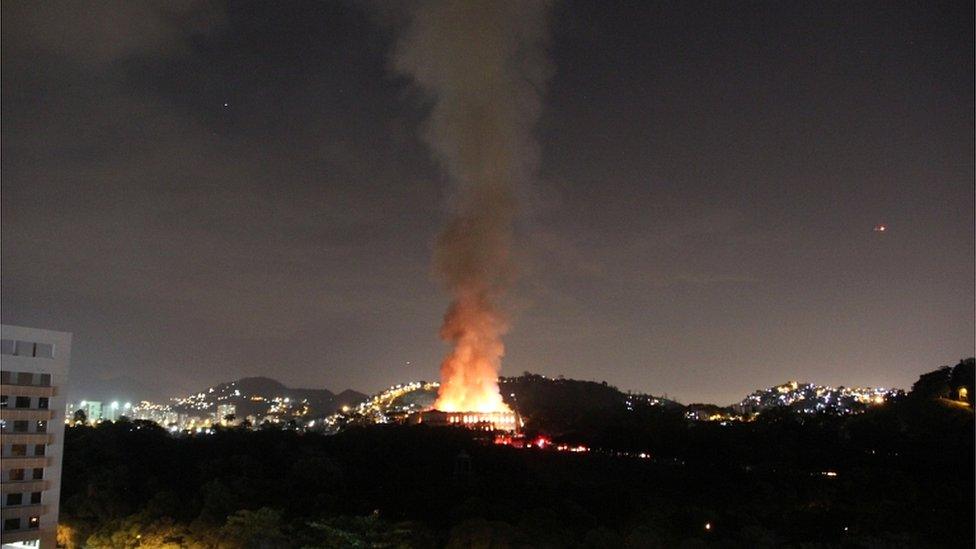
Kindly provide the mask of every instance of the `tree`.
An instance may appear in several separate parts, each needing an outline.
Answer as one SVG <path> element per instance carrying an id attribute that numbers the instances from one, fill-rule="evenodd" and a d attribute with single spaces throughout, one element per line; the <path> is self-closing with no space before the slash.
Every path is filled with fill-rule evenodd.
<path id="1" fill-rule="evenodd" d="M 515 536 L 515 529 L 508 523 L 497 521 L 490 521 L 480 518 L 466 520 L 451 529 L 449 540 L 445 546 L 450 549 L 471 548 L 488 549 L 502 547 L 510 547 Z"/>
<path id="2" fill-rule="evenodd" d="M 913 384 L 910 396 L 917 398 L 932 399 L 949 396 L 950 388 L 949 383 L 951 372 L 950 366 L 943 366 L 940 369 L 921 375 L 917 381 Z"/>
<path id="3" fill-rule="evenodd" d="M 287 541 L 282 532 L 281 525 L 282 514 L 279 510 L 263 507 L 256 510 L 240 510 L 229 516 L 221 532 L 225 539 L 230 541 L 237 547 L 267 549 L 284 546 Z"/>
<path id="4" fill-rule="evenodd" d="M 962 360 L 952 369 L 949 382 L 952 392 L 951 397 L 966 401 L 970 404 L 973 404 L 974 378 L 974 371 L 976 371 L 976 359 L 972 358 Z"/>
<path id="5" fill-rule="evenodd" d="M 375 515 L 367 516 L 340 516 L 308 523 L 310 537 L 315 540 L 314 547 L 342 549 L 376 547 L 402 548 L 413 547 L 430 547 L 435 545 L 421 526 L 410 522 L 388 522 Z"/>
<path id="6" fill-rule="evenodd" d="M 69 525 L 60 522 L 57 527 L 56 542 L 58 547 L 63 547 L 67 549 L 79 549 L 84 546 L 85 538 L 80 535 L 76 528 L 73 528 Z"/>

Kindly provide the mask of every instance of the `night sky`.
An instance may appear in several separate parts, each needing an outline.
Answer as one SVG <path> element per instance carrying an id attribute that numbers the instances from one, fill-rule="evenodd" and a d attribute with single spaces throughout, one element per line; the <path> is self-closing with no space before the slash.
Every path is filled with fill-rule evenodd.
<path id="1" fill-rule="evenodd" d="M 554 68 L 537 132 L 542 154 L 538 181 L 520 190 L 516 283 L 503 374 L 538 373 L 609 382 L 623 389 L 728 404 L 755 389 L 792 379 L 835 385 L 910 386 L 920 373 L 974 354 L 974 61 L 973 2 L 638 2 L 621 4 L 563 1 L 552 8 L 550 60 Z M 269 375 L 291 385 L 371 392 L 394 383 L 435 378 L 446 347 L 436 336 L 449 298 L 432 274 L 431 255 L 452 187 L 419 135 L 429 102 L 407 78 L 392 71 L 390 58 L 407 4 L 233 2 L 229 4 L 4 1 L 2 10 L 2 322 L 73 332 L 72 384 L 139 382 L 158 399 L 249 375 Z"/>

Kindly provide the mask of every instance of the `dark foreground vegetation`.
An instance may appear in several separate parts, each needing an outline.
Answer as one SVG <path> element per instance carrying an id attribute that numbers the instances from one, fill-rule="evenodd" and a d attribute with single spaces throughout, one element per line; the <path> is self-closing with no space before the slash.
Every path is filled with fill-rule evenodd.
<path id="1" fill-rule="evenodd" d="M 729 424 L 659 421 L 667 432 L 640 430 L 638 435 L 627 435 L 626 445 L 646 448 L 651 460 L 596 451 L 585 454 L 519 449 L 486 444 L 470 432 L 446 428 L 380 426 L 352 429 L 334 437 L 275 430 L 222 430 L 210 435 L 175 438 L 151 423 L 123 422 L 68 428 L 64 463 L 60 538 L 69 547 L 648 547 L 972 547 L 974 522 L 974 428 L 972 407 L 931 390 L 933 377 L 906 397 L 849 417 L 767 412 L 751 423 Z"/>

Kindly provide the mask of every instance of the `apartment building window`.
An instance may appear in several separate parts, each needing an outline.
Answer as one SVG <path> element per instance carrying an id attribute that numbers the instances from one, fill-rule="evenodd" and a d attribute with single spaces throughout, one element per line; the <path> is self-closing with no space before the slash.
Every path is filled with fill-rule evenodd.
<path id="1" fill-rule="evenodd" d="M 53 358 L 53 345 L 46 343 L 36 343 L 35 347 L 34 356 L 37 358 L 44 358 L 49 359 Z"/>
<path id="2" fill-rule="evenodd" d="M 40 386 L 50 387 L 51 383 L 51 374 L 43 373 L 40 376 Z"/>
<path id="3" fill-rule="evenodd" d="M 28 396 L 15 396 L 15 408 L 30 408 L 31 398 Z"/>
<path id="4" fill-rule="evenodd" d="M 35 445 L 34 455 L 37 456 L 43 456 L 45 455 L 46 447 L 44 444 L 39 444 Z"/>
<path id="5" fill-rule="evenodd" d="M 25 477 L 25 470 L 21 468 L 11 469 L 9 472 L 9 481 L 23 481 Z"/>
<path id="6" fill-rule="evenodd" d="M 38 420 L 36 426 L 36 432 L 39 433 L 46 433 L 47 427 L 47 421 L 43 420 Z"/>
<path id="7" fill-rule="evenodd" d="M 39 504 L 41 503 L 42 493 L 40 492 L 32 492 L 30 498 L 30 503 L 33 504 Z"/>
<path id="8" fill-rule="evenodd" d="M 15 420 L 13 423 L 13 432 L 18 433 L 26 433 L 28 430 L 28 421 L 24 420 Z"/>
<path id="9" fill-rule="evenodd" d="M 39 397 L 38 400 L 38 408 L 41 409 L 48 409 L 49 407 L 49 398 L 47 397 Z"/>
<path id="10" fill-rule="evenodd" d="M 26 456 L 26 444 L 15 444 L 11 446 L 10 455 L 14 457 L 22 457 Z"/>
<path id="11" fill-rule="evenodd" d="M 44 469 L 42 468 L 33 468 L 33 480 L 41 480 L 43 479 Z"/>
<path id="12" fill-rule="evenodd" d="M 7 494 L 6 505 L 21 505 L 23 501 L 23 493 L 11 493 Z"/>
<path id="13" fill-rule="evenodd" d="M 7 408 L 8 406 L 8 395 L 0 395 L 0 408 Z"/>
<path id="14" fill-rule="evenodd" d="M 10 355 L 14 355 L 14 340 L 6 339 L 2 339 L 0 342 L 0 354 Z M 4 380 L 5 383 L 8 380 Z"/>
<path id="15" fill-rule="evenodd" d="M 31 516 L 29 519 L 28 524 L 28 528 L 31 529 L 35 529 L 39 528 L 39 516 Z"/>
<path id="16" fill-rule="evenodd" d="M 17 372 L 17 384 L 22 385 L 33 385 L 33 374 L 29 372 Z"/>
<path id="17" fill-rule="evenodd" d="M 21 519 L 17 518 L 4 519 L 4 530 L 7 531 L 20 530 L 20 520 Z"/>
<path id="18" fill-rule="evenodd" d="M 21 341 L 17 340 L 15 345 L 14 352 L 15 356 L 34 357 L 35 351 L 35 343 L 28 341 Z"/>

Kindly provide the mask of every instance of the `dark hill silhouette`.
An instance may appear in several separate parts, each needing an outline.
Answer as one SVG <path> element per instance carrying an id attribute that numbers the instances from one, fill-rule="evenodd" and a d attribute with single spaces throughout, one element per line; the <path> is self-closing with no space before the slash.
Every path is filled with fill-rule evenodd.
<path id="1" fill-rule="evenodd" d="M 636 448 L 636 440 L 651 427 L 663 433 L 684 426 L 683 406 L 673 401 L 650 395 L 624 393 L 608 383 L 558 378 L 554 379 L 526 372 L 520 377 L 501 379 L 501 391 L 506 402 L 523 417 L 527 431 L 545 433 L 556 438 L 582 442 L 597 446 L 612 446 L 622 449 Z"/>
<path id="2" fill-rule="evenodd" d="M 335 400 L 338 406 L 355 406 L 366 399 L 367 395 L 351 389 L 347 389 L 335 395 Z"/>
<path id="3" fill-rule="evenodd" d="M 972 358 L 962 359 L 955 367 L 943 366 L 937 370 L 921 375 L 913 385 L 909 396 L 913 398 L 941 398 L 964 401 L 972 404 L 973 400 L 974 378 L 974 369 L 976 369 L 976 359 Z"/>
<path id="4" fill-rule="evenodd" d="M 267 377 L 257 376 L 255 377 L 248 377 L 242 378 L 234 382 L 239 390 L 243 393 L 266 395 L 271 395 L 284 392 L 288 389 L 285 385 L 278 381 Z M 228 385 L 232 382 L 217 385 L 214 389 Z M 330 391 L 322 389 L 327 393 L 332 394 Z"/>

